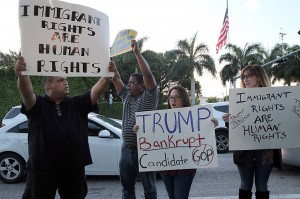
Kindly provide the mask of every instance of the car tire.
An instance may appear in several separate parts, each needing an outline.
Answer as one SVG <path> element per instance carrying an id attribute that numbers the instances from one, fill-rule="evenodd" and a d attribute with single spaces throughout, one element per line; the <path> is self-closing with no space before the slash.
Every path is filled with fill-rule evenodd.
<path id="1" fill-rule="evenodd" d="M 25 169 L 26 163 L 22 157 L 14 153 L 7 153 L 0 155 L 0 180 L 6 183 L 10 184 L 17 183 L 23 180 L 25 176 Z"/>
<path id="2" fill-rule="evenodd" d="M 224 130 L 219 130 L 218 132 L 217 130 L 215 134 L 216 138 L 216 142 L 217 152 L 220 153 L 224 153 L 228 152 L 229 148 L 229 141 L 228 132 L 227 132 Z"/>

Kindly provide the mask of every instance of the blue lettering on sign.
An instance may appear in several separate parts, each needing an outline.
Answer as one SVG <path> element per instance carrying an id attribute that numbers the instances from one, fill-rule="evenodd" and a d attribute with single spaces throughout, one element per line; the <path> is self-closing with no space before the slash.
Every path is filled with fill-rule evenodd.
<path id="1" fill-rule="evenodd" d="M 151 129 L 146 126 L 150 124 L 145 122 L 147 117 L 147 121 L 151 121 L 153 122 L 149 125 L 152 125 L 152 132 L 154 133 L 159 132 L 172 134 L 176 132 L 181 133 L 182 133 L 182 129 L 187 126 L 189 126 L 191 130 L 191 132 L 195 132 L 195 128 L 198 131 L 202 130 L 201 129 L 201 121 L 203 121 L 207 119 L 211 116 L 211 111 L 207 108 L 202 107 L 197 109 L 197 114 L 193 115 L 193 114 L 192 110 L 189 110 L 186 114 L 185 112 L 175 111 L 171 113 L 167 112 L 162 114 L 157 112 L 152 114 L 146 113 L 148 114 L 145 114 L 137 115 L 136 118 L 142 117 L 142 133 L 146 133 L 146 129 Z"/>

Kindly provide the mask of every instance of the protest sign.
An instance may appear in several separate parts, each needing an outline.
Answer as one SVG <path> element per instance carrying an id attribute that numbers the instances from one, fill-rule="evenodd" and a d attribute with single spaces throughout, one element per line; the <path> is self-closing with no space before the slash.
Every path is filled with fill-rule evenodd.
<path id="1" fill-rule="evenodd" d="M 139 112 L 136 113 L 136 122 L 139 127 L 137 134 L 137 144 L 139 160 L 139 171 L 151 171 L 170 170 L 183 169 L 200 168 L 215 167 L 218 165 L 214 126 L 212 120 L 212 114 L 211 105 L 198 105 L 190 107 L 171 109 L 153 111 Z"/>
<path id="2" fill-rule="evenodd" d="M 229 150 L 235 150 L 267 149 L 300 147 L 300 135 L 299 131 L 300 117 L 300 86 L 285 86 L 283 87 L 269 87 L 234 89 L 230 89 L 229 102 L 229 113 L 231 114 L 229 120 Z"/>
<path id="3" fill-rule="evenodd" d="M 129 51 L 131 51 L 131 41 L 135 39 L 137 35 L 137 31 L 130 29 L 126 29 L 121 31 L 120 31 L 115 38 L 114 42 L 113 43 L 111 48 L 111 52 L 110 56 L 112 57 L 125 53 Z"/>
<path id="4" fill-rule="evenodd" d="M 109 56 L 109 23 L 108 16 L 101 12 L 94 9 L 79 5 L 54 0 L 50 1 L 30 0 L 19 0 L 19 22 L 21 37 L 21 51 L 27 65 L 27 71 L 23 74 L 42 76 L 106 76 L 112 77 L 114 73 L 108 72 Z"/>

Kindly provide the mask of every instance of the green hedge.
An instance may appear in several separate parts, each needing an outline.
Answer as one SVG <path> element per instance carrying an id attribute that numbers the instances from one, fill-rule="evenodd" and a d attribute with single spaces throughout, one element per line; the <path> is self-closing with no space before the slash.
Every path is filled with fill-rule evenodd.
<path id="1" fill-rule="evenodd" d="M 113 102 L 111 106 L 108 102 L 102 102 L 100 103 L 99 104 L 99 114 L 109 117 L 118 119 L 122 119 L 122 114 L 123 106 L 122 102 Z"/>

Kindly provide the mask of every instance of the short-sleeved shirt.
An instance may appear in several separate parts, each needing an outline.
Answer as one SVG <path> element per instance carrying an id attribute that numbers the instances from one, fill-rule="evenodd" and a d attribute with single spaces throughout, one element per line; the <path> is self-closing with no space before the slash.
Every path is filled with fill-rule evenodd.
<path id="1" fill-rule="evenodd" d="M 92 164 L 92 160 L 88 143 L 88 113 L 92 111 L 96 108 L 96 104 L 93 107 L 90 96 L 90 92 L 69 98 L 68 96 L 57 106 L 47 95 L 41 96 L 37 95 L 35 105 L 30 110 L 26 111 L 23 103 L 21 111 L 28 117 L 29 122 L 28 126 L 29 130 L 28 138 L 29 146 L 29 158 L 27 164 L 27 168 L 33 170 L 72 169 L 81 168 L 89 164 Z"/>
<path id="2" fill-rule="evenodd" d="M 143 93 L 139 96 L 135 98 L 131 97 L 128 93 L 128 87 L 125 86 L 119 94 L 119 95 L 123 102 L 123 114 L 122 131 L 123 143 L 127 146 L 137 146 L 137 137 L 135 133 L 133 133 L 133 127 L 136 122 L 135 117 L 135 113 L 138 112 L 157 110 L 157 107 L 159 99 L 159 87 L 158 89 L 157 85 L 153 91 L 149 91 L 145 89 Z"/>

